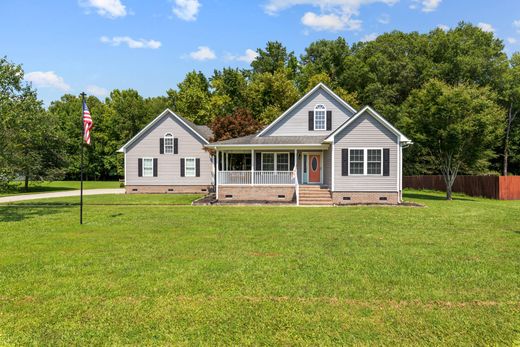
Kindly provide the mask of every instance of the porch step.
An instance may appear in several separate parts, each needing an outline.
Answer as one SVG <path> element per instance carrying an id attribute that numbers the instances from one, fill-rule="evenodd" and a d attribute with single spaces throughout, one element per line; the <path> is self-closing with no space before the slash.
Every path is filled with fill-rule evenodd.
<path id="1" fill-rule="evenodd" d="M 332 198 L 330 192 L 326 186 L 303 185 L 299 187 L 299 197 L 300 205 L 332 205 Z"/>

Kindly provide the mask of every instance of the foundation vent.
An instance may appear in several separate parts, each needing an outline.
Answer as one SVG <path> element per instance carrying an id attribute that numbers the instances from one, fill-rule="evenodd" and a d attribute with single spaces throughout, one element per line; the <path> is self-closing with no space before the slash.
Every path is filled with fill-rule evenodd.
<path id="1" fill-rule="evenodd" d="M 389 199 L 386 197 L 379 197 L 379 200 L 382 201 L 386 201 Z"/>

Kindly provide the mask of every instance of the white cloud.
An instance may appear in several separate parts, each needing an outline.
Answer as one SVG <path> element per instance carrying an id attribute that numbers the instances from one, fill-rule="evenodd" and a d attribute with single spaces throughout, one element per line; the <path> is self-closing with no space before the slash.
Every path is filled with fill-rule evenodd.
<path id="1" fill-rule="evenodd" d="M 208 60 L 212 60 L 216 58 L 216 55 L 213 50 L 206 46 L 199 46 L 197 50 L 188 54 L 193 59 L 201 61 Z"/>
<path id="2" fill-rule="evenodd" d="M 275 15 L 282 11 L 295 6 L 304 5 L 316 7 L 320 9 L 320 13 L 310 12 L 306 12 L 300 20 L 303 24 L 317 31 L 361 30 L 362 21 L 354 18 L 360 14 L 360 8 L 365 5 L 375 3 L 382 3 L 388 5 L 393 5 L 400 0 L 269 0 L 264 8 L 266 12 L 271 15 Z"/>
<path id="3" fill-rule="evenodd" d="M 126 7 L 122 4 L 120 0 L 80 0 L 80 5 L 89 8 L 94 8 L 99 15 L 104 16 L 110 18 L 123 17 L 127 15 Z"/>
<path id="4" fill-rule="evenodd" d="M 485 32 L 495 32 L 495 30 L 491 24 L 482 22 L 479 22 L 477 25 L 479 28 Z"/>
<path id="5" fill-rule="evenodd" d="M 380 35 L 376 33 L 369 33 L 371 34 L 364 35 L 361 39 L 361 41 L 366 42 L 373 41 Z"/>
<path id="6" fill-rule="evenodd" d="M 226 60 L 231 61 L 235 60 L 236 61 L 240 61 L 248 63 L 250 63 L 255 60 L 258 55 L 259 54 L 255 51 L 251 49 L 246 49 L 246 50 L 244 54 L 245 55 L 237 56 L 231 54 L 227 54 L 224 58 Z"/>
<path id="7" fill-rule="evenodd" d="M 99 97 L 103 97 L 108 95 L 108 93 L 109 93 L 107 89 L 99 86 L 93 85 L 88 85 L 86 88 L 86 93 L 92 95 Z"/>
<path id="8" fill-rule="evenodd" d="M 512 44 L 516 44 L 517 43 L 517 39 L 512 37 L 508 37 L 507 39 L 508 43 Z"/>
<path id="9" fill-rule="evenodd" d="M 136 40 L 131 38 L 127 36 L 119 36 L 110 38 L 106 36 L 102 36 L 100 39 L 101 43 L 109 44 L 113 46 L 118 46 L 122 44 L 126 44 L 130 48 L 134 49 L 138 48 L 157 49 L 161 47 L 161 42 L 156 40 L 150 40 L 142 39 Z"/>
<path id="10" fill-rule="evenodd" d="M 59 76 L 53 71 L 46 71 L 48 72 L 40 71 L 34 71 L 36 72 L 31 72 L 25 75 L 25 80 L 32 82 L 33 85 L 37 87 L 45 87 L 57 89 L 64 92 L 69 91 L 71 88 L 64 80 L 63 78 Z"/>
<path id="11" fill-rule="evenodd" d="M 442 1 L 443 0 L 412 0 L 412 2 L 410 6 L 411 9 L 417 9 L 420 5 L 422 13 L 423 12 L 431 12 L 435 11 Z"/>
<path id="12" fill-rule="evenodd" d="M 448 25 L 440 24 L 436 27 L 444 31 L 448 31 L 450 28 Z"/>
<path id="13" fill-rule="evenodd" d="M 519 34 L 520 32 L 520 20 L 515 20 L 514 22 L 513 20 L 513 25 L 516 29 Z"/>
<path id="14" fill-rule="evenodd" d="M 186 21 L 192 21 L 196 20 L 197 15 L 199 11 L 201 5 L 199 0 L 174 0 L 175 5 L 172 10 L 175 15 L 179 18 Z"/>
<path id="15" fill-rule="evenodd" d="M 382 24 L 386 24 L 385 25 L 390 23 L 390 15 L 386 14 L 382 14 L 378 19 L 378 22 Z"/>

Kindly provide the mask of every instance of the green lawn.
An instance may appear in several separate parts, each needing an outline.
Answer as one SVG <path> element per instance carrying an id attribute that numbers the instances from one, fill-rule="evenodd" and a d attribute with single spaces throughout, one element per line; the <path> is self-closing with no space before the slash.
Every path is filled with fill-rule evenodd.
<path id="1" fill-rule="evenodd" d="M 0 192 L 0 196 L 5 196 L 32 193 L 39 193 L 80 189 L 80 181 L 63 181 L 41 182 L 37 181 L 35 182 L 31 181 L 29 184 L 29 190 L 25 192 L 24 187 L 22 182 L 12 184 L 12 189 L 7 192 Z M 118 181 L 84 181 L 84 189 L 101 189 L 120 188 L 120 185 Z"/>
<path id="2" fill-rule="evenodd" d="M 428 207 L 359 207 L 327 208 L 207 206 L 110 206 L 90 205 L 85 208 L 85 225 L 78 226 L 78 206 L 0 206 L 0 345 L 238 345 L 520 345 L 520 201 L 497 201 L 457 196 L 456 201 L 443 201 L 441 194 L 408 191 L 406 199 L 424 204 Z M 138 194 L 127 199 L 142 199 Z M 149 199 L 164 199 L 158 194 Z"/>

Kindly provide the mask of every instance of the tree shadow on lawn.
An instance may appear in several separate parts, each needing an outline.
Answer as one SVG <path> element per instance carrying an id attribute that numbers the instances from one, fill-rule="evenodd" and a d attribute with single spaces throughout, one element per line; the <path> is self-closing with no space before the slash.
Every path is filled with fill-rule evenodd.
<path id="1" fill-rule="evenodd" d="M 417 192 L 404 192 L 403 195 L 404 198 L 412 199 L 431 200 L 442 200 L 447 201 L 445 196 L 438 195 L 434 195 L 432 191 L 430 194 Z M 457 196 L 452 196 L 453 201 L 454 200 L 465 201 L 477 201 L 474 199 L 469 197 Z M 442 192 L 438 192 L 436 193 L 440 193 Z"/>
<path id="2" fill-rule="evenodd" d="M 29 218 L 38 217 L 58 213 L 63 208 L 51 207 L 36 207 L 14 206 L 0 206 L 0 222 L 17 222 L 22 221 Z"/>

